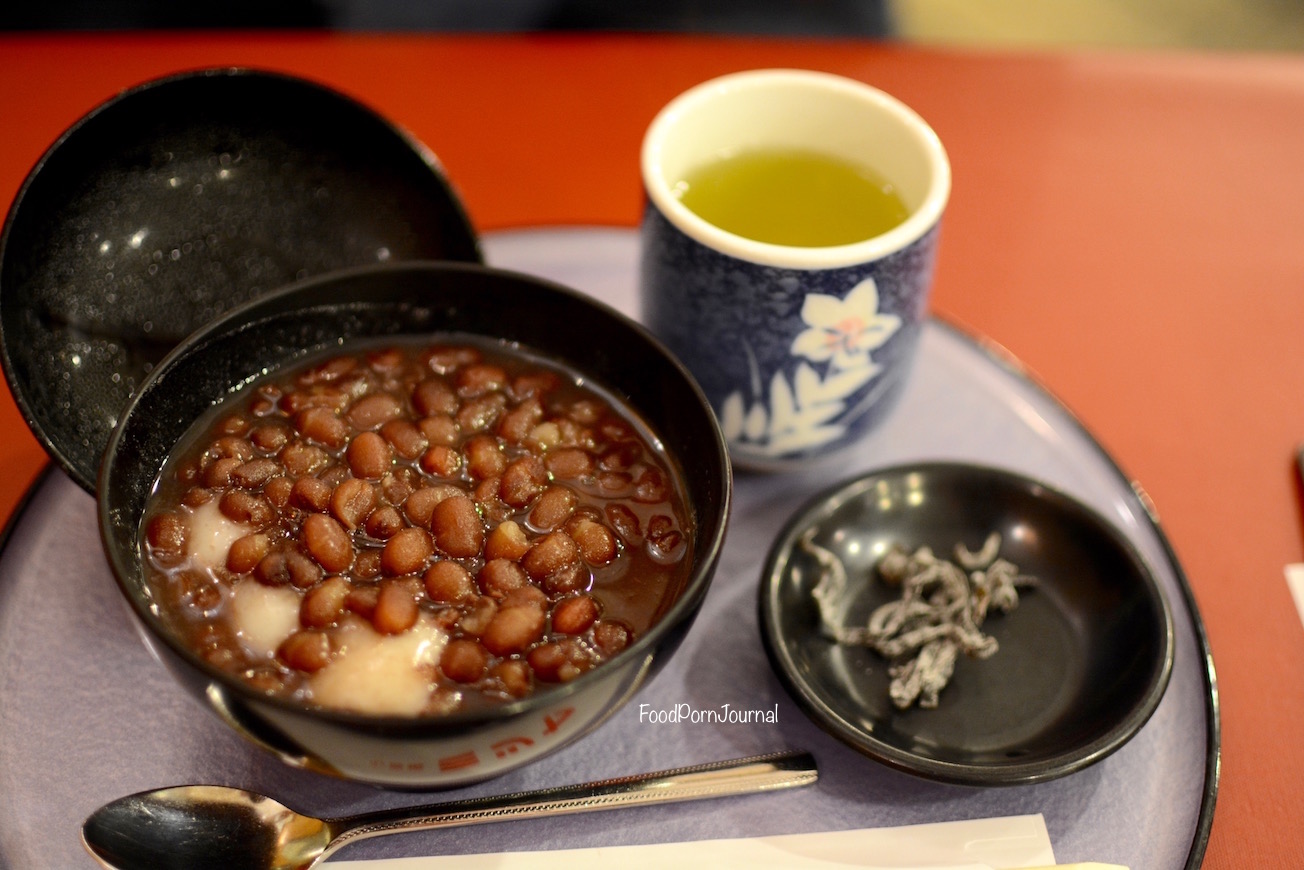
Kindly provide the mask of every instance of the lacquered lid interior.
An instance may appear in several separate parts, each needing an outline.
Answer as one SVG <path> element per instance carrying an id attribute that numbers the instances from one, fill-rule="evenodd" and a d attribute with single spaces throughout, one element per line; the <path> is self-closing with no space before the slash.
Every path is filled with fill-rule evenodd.
<path id="1" fill-rule="evenodd" d="M 6 376 L 27 422 L 55 460 L 88 492 L 119 413 L 149 370 L 186 335 L 242 302 L 305 277 L 353 266 L 400 260 L 481 261 L 476 234 L 434 157 L 422 144 L 352 98 L 298 78 L 247 70 L 218 68 L 159 79 L 122 93 L 84 116 L 51 147 L 32 170 L 11 209 L 0 244 L 0 344 Z"/>

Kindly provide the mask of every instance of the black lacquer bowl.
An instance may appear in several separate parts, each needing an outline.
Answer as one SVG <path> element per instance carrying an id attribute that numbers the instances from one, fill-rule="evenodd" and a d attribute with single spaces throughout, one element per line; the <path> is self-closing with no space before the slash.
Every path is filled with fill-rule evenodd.
<path id="1" fill-rule="evenodd" d="M 151 367 L 190 332 L 248 299 L 306 277 L 354 266 L 403 260 L 481 261 L 476 235 L 433 154 L 409 135 L 355 100 L 317 84 L 283 75 L 240 69 L 209 69 L 150 81 L 119 94 L 76 121 L 40 158 L 15 197 L 0 240 L 0 349 L 7 380 L 29 425 L 54 459 L 88 491 L 118 414 Z"/>
<path id="2" fill-rule="evenodd" d="M 730 504 L 731 481 L 726 447 L 711 409 L 685 369 L 644 329 L 608 307 L 557 285 L 523 275 L 468 264 L 416 263 L 360 268 L 304 281 L 255 300 L 185 339 L 142 384 L 111 437 L 99 478 L 98 503 L 102 538 L 113 572 L 141 627 L 143 637 L 184 686 L 245 735 L 294 764 L 392 787 L 441 788 L 485 779 L 527 763 L 576 739 L 621 705 L 671 655 L 698 612 L 719 558 Z M 239 383 L 353 340 L 428 336 L 445 332 L 485 336 L 518 343 L 600 382 L 638 411 L 679 461 L 695 538 L 690 575 L 681 594 L 662 619 L 620 654 L 569 683 L 484 712 L 417 718 L 367 716 L 317 710 L 268 697 L 213 667 L 175 637 L 153 609 L 142 568 L 138 531 L 150 491 L 170 452 L 200 416 Z"/>
<path id="3" fill-rule="evenodd" d="M 1122 747 L 1150 718 L 1167 687 L 1175 651 L 1169 606 L 1140 556 L 1120 531 L 1075 499 L 1040 482 L 999 469 L 954 463 L 936 463 L 885 469 L 851 480 L 816 498 L 793 517 L 771 550 L 762 579 L 759 608 L 767 654 L 786 688 L 818 725 L 855 749 L 895 768 L 933 780 L 970 785 L 1014 785 L 1045 781 L 1083 769 Z M 864 626 L 875 607 L 900 597 L 900 591 L 876 578 L 875 564 L 890 546 L 930 547 L 938 557 L 950 558 L 957 542 L 976 551 L 992 531 L 1002 534 L 1001 555 L 1038 580 L 1037 587 L 1021 591 L 1017 608 L 1006 614 L 990 612 L 981 629 L 997 639 L 1000 649 L 987 660 L 961 658 L 935 709 L 897 709 L 889 697 L 889 663 L 866 647 L 839 645 L 824 635 L 812 591 L 822 572 L 818 561 L 799 541 L 813 531 L 815 545 L 833 553 L 848 568 L 849 584 L 844 626 Z"/>

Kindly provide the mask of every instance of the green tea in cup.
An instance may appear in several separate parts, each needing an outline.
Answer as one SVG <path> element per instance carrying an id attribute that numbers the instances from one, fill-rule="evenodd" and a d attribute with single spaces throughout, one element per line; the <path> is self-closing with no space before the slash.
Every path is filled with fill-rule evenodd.
<path id="1" fill-rule="evenodd" d="M 674 98 L 654 117 L 643 140 L 640 167 L 647 199 L 640 236 L 639 289 L 641 319 L 691 372 L 717 414 L 735 467 L 756 470 L 796 469 L 849 447 L 888 415 L 904 388 L 926 316 L 940 222 L 951 190 L 950 164 L 935 132 L 908 105 L 863 82 L 815 71 L 776 69 L 734 72 L 700 84 Z"/>
<path id="2" fill-rule="evenodd" d="M 894 185 L 871 167 L 814 150 L 783 148 L 760 148 L 736 151 L 689 170 L 673 189 L 683 205 L 714 226 L 739 236 L 768 244 L 802 247 L 822 247 L 852 244 L 886 233 L 904 222 L 910 213 Z"/>

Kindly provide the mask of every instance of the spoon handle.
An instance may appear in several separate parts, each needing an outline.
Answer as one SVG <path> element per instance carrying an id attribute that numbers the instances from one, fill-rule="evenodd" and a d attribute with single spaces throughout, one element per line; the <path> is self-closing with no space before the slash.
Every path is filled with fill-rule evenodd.
<path id="1" fill-rule="evenodd" d="M 807 752 L 786 752 L 737 759 L 588 783 L 489 797 L 467 799 L 420 807 L 386 810 L 330 820 L 336 835 L 326 854 L 357 840 L 386 834 L 609 809 L 719 797 L 805 786 L 816 781 L 818 773 L 814 758 Z"/>

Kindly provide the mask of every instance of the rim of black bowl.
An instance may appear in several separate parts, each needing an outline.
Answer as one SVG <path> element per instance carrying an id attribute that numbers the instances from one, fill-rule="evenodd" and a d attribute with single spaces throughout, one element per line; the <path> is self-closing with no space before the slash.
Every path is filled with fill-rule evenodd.
<path id="1" fill-rule="evenodd" d="M 384 129 L 401 142 L 426 166 L 435 182 L 446 193 L 445 204 L 450 210 L 450 225 L 464 231 L 447 236 L 450 260 L 484 263 L 479 240 L 465 208 L 434 151 L 404 127 L 379 113 L 376 109 L 334 87 L 298 75 L 246 65 L 200 67 L 182 70 L 134 84 L 101 101 L 66 127 L 33 164 L 16 192 L 0 232 L 0 280 L 4 275 L 10 242 L 22 208 L 32 189 L 42 183 L 46 169 L 67 142 L 126 101 L 196 79 L 264 79 L 285 86 L 296 87 L 338 101 L 340 105 Z M 4 319 L 0 319 L 0 364 L 18 408 L 29 428 L 50 456 L 81 488 L 93 494 L 100 456 L 90 457 L 53 434 L 59 430 L 45 422 L 52 411 L 31 400 L 24 378 L 19 377 Z M 6 295 L 0 285 L 0 301 Z"/>
<path id="2" fill-rule="evenodd" d="M 757 604 L 763 645 L 776 674 L 806 715 L 825 732 L 869 758 L 897 770 L 926 779 L 954 785 L 983 787 L 1029 785 L 1049 781 L 1083 770 L 1119 750 L 1144 726 L 1159 706 L 1171 678 L 1176 647 L 1172 609 L 1144 559 L 1124 533 L 1088 505 L 1054 485 L 1011 469 L 976 463 L 938 460 L 901 463 L 874 469 L 832 485 L 808 500 L 784 523 L 764 562 Z M 800 534 L 834 506 L 839 506 L 868 481 L 919 471 L 945 470 L 986 475 L 1038 493 L 1037 497 L 1080 515 L 1114 544 L 1134 569 L 1147 599 L 1155 606 L 1155 634 L 1161 638 L 1160 651 L 1144 690 L 1130 709 L 1099 736 L 1053 758 L 997 764 L 978 764 L 927 758 L 876 739 L 870 730 L 856 728 L 832 710 L 813 685 L 804 677 L 780 631 L 773 599 Z"/>
<path id="3" fill-rule="evenodd" d="M 732 475 L 726 443 L 708 401 L 686 368 L 645 327 L 602 301 L 561 284 L 524 273 L 475 264 L 434 261 L 407 261 L 348 269 L 299 281 L 247 302 L 187 337 L 152 371 L 132 397 L 113 432 L 97 477 L 97 512 L 102 544 L 116 583 L 150 635 L 203 674 L 248 701 L 324 721 L 396 735 L 452 730 L 513 717 L 536 707 L 549 705 L 580 691 L 610 672 L 606 669 L 645 655 L 684 620 L 694 618 L 706 594 L 719 561 L 731 513 Z M 573 680 L 503 704 L 472 711 L 433 716 L 372 715 L 318 707 L 260 693 L 235 676 L 214 667 L 183 643 L 128 585 L 122 558 L 126 549 L 139 555 L 139 516 L 135 522 L 136 536 L 128 549 L 113 546 L 110 501 L 101 495 L 111 482 L 118 448 L 140 402 L 167 376 L 175 362 L 212 341 L 237 334 L 259 308 L 283 309 L 274 313 L 341 307 L 336 305 L 287 306 L 286 300 L 324 285 L 373 275 L 403 273 L 443 274 L 476 273 L 523 282 L 543 291 L 554 293 L 599 310 L 655 350 L 680 376 L 687 391 L 683 403 L 700 411 L 714 433 L 713 460 L 720 470 L 718 519 L 708 540 L 698 539 L 694 551 L 697 562 L 673 604 L 650 629 L 617 656 Z M 251 376 L 264 377 L 323 350 L 317 347 Z M 151 485 L 162 470 L 155 468 Z M 694 513 L 700 531 L 702 518 Z"/>

